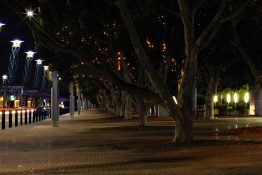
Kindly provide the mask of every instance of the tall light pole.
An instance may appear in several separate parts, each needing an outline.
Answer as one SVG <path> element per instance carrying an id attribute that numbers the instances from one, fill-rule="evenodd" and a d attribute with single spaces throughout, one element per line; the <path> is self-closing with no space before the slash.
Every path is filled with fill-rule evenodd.
<path id="1" fill-rule="evenodd" d="M 3 107 L 7 106 L 6 105 L 6 92 L 5 88 L 3 88 L 4 92 L 3 103 Z M 8 78 L 8 76 L 7 75 L 3 75 L 2 78 L 3 84 L 4 86 L 6 82 Z"/>
<path id="2" fill-rule="evenodd" d="M 5 24 L 1 22 L 0 23 L 0 32 L 2 28 Z"/>
<path id="3" fill-rule="evenodd" d="M 12 44 L 11 54 L 10 57 L 8 71 L 8 82 L 10 85 L 14 83 L 15 77 L 15 73 L 17 68 L 18 58 L 19 60 L 18 53 L 20 49 L 21 43 L 25 41 L 18 40 L 20 39 L 16 39 L 12 41 L 10 41 Z"/>
<path id="4" fill-rule="evenodd" d="M 33 88 L 37 90 L 38 88 L 39 80 L 41 71 L 40 73 L 40 71 L 42 67 L 43 60 L 39 59 L 36 59 L 38 60 L 34 60 L 36 61 L 36 65 L 35 76 L 34 84 Z"/>
<path id="5" fill-rule="evenodd" d="M 41 90 L 44 91 L 48 80 L 47 78 L 49 69 L 49 66 L 45 65 L 42 67 L 44 68 L 44 72 L 42 78 Z"/>
<path id="6" fill-rule="evenodd" d="M 2 81 L 3 85 L 5 84 L 8 78 L 8 76 L 7 75 L 3 75 L 2 77 Z"/>
<path id="7" fill-rule="evenodd" d="M 31 65 L 35 52 L 32 51 L 28 51 L 24 53 L 26 53 L 26 63 L 24 69 L 23 84 L 25 87 L 28 80 L 29 76 L 30 78 L 31 70 Z"/>

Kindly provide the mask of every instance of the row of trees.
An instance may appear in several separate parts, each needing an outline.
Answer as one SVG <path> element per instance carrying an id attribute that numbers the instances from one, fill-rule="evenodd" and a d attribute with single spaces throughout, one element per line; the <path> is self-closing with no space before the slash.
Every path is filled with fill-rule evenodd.
<path id="1" fill-rule="evenodd" d="M 252 24 L 257 24 L 261 33 L 261 26 L 259 22 L 261 18 L 261 4 L 254 0 L 217 0 L 210 2 L 203 0 L 198 1 L 192 0 L 165 1 L 155 0 L 136 1 L 120 0 L 100 0 L 95 2 L 75 0 L 42 0 L 34 1 L 30 4 L 24 0 L 9 0 L 5 2 L 17 12 L 21 12 L 30 5 L 37 8 L 36 16 L 27 21 L 32 29 L 36 44 L 36 48 L 41 56 L 55 69 L 59 71 L 64 80 L 78 82 L 82 87 L 86 96 L 97 101 L 107 109 L 116 115 L 121 115 L 121 108 L 125 105 L 125 116 L 130 119 L 132 108 L 136 108 L 139 113 L 142 125 L 146 125 L 146 115 L 149 108 L 156 104 L 160 104 L 166 107 L 172 117 L 176 121 L 174 142 L 189 143 L 193 141 L 193 124 L 192 120 L 193 104 L 193 91 L 197 81 L 206 75 L 207 88 L 203 88 L 207 95 L 206 103 L 210 104 L 212 95 L 217 89 L 221 75 L 234 62 L 236 57 L 230 48 L 238 48 L 241 54 L 244 47 L 240 47 L 240 41 L 242 29 L 246 21 L 250 20 L 252 16 L 248 16 L 251 11 L 257 15 Z M 177 98 L 178 104 L 172 99 L 175 94 Z"/>

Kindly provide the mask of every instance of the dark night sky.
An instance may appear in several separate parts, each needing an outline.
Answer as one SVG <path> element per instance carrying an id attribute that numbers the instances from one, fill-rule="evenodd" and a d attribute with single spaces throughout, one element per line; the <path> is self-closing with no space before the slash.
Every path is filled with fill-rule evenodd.
<path id="1" fill-rule="evenodd" d="M 23 40 L 25 42 L 22 45 L 20 50 L 18 71 L 22 71 L 26 54 L 24 53 L 28 50 L 34 50 L 32 35 L 30 30 L 23 20 L 26 20 L 20 17 L 5 4 L 4 2 L 0 1 L 0 22 L 7 24 L 2 28 L 2 29 L 0 33 L 0 61 L 1 59 L 0 68 L 0 75 L 7 74 L 8 66 L 12 43 L 10 43 L 10 41 L 16 38 Z M 21 78 L 21 73 L 16 77 L 19 79 Z"/>

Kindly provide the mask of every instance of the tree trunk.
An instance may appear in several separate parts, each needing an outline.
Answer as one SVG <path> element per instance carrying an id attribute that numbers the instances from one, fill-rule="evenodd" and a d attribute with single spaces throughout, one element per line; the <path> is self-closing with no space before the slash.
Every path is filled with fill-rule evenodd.
<path id="1" fill-rule="evenodd" d="M 143 100 L 144 99 L 139 99 L 139 97 L 137 97 L 137 103 L 136 107 L 137 105 L 137 111 L 138 109 L 140 124 L 138 125 L 144 127 L 147 126 L 147 111 L 148 111 Z"/>
<path id="2" fill-rule="evenodd" d="M 124 115 L 125 119 L 132 119 L 132 113 L 131 98 L 130 96 L 127 92 L 125 95 L 125 117 Z"/>
<path id="3" fill-rule="evenodd" d="M 118 0 L 116 4 L 117 4 L 121 14 L 121 16 L 128 32 L 133 46 L 136 54 L 148 77 L 156 92 L 161 98 L 164 104 L 168 109 L 171 116 L 177 121 L 177 125 L 183 121 L 190 123 L 186 124 L 180 126 L 181 130 L 188 132 L 182 135 L 187 136 L 189 138 L 181 137 L 177 137 L 175 140 L 179 142 L 184 142 L 182 141 L 191 142 L 192 140 L 192 130 L 183 129 L 183 127 L 191 128 L 192 124 L 192 117 L 191 119 L 192 111 L 192 87 L 187 87 L 187 85 L 191 86 L 191 82 L 193 79 L 193 84 L 194 86 L 195 69 L 193 69 L 194 72 L 190 74 L 190 65 L 187 75 L 186 72 L 184 77 L 186 80 L 183 87 L 186 87 L 185 93 L 185 97 L 190 99 L 190 105 L 188 99 L 185 101 L 186 106 L 182 106 L 183 111 L 176 105 L 173 99 L 171 94 L 163 81 L 156 72 L 151 64 L 147 54 L 140 39 L 136 28 L 132 20 L 129 10 L 126 5 L 126 0 Z M 189 109 L 188 109 L 186 105 L 189 105 Z M 190 77 L 186 77 L 189 75 Z M 182 140 L 178 140 L 181 138 Z M 192 63 L 195 64 L 196 62 Z"/>
<path id="4" fill-rule="evenodd" d="M 193 139 L 193 125 L 192 121 L 187 121 L 185 120 L 181 122 L 180 121 L 176 121 L 175 129 L 175 133 L 174 142 L 179 143 L 191 143 Z"/>

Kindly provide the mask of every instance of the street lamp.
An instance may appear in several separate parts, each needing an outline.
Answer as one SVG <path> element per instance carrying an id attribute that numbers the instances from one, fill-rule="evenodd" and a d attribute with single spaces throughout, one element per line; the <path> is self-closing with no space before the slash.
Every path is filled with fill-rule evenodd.
<path id="1" fill-rule="evenodd" d="M 218 96 L 216 95 L 214 95 L 213 99 L 215 106 L 218 101 Z"/>
<path id="2" fill-rule="evenodd" d="M 18 39 L 14 39 L 16 40 L 9 41 L 13 43 L 12 47 L 17 48 L 19 48 L 20 47 L 22 42 L 25 42 Z"/>
<path id="3" fill-rule="evenodd" d="M 249 98 L 250 98 L 249 92 L 246 92 L 244 96 L 244 102 L 247 104 L 249 102 Z"/>
<path id="4" fill-rule="evenodd" d="M 4 85 L 8 77 L 7 75 L 3 75 L 2 77 L 3 83 Z"/>
<path id="5" fill-rule="evenodd" d="M 248 103 L 250 99 L 250 95 L 249 92 L 246 92 L 244 96 L 244 101 L 246 104 L 246 109 L 245 114 L 247 117 L 248 113 Z"/>
<path id="6" fill-rule="evenodd" d="M 238 94 L 236 93 L 234 93 L 233 98 L 235 104 L 235 108 L 236 108 L 236 104 L 238 101 Z"/>
<path id="7" fill-rule="evenodd" d="M 37 65 L 42 65 L 43 61 L 42 59 L 39 59 L 35 60 Z"/>
<path id="8" fill-rule="evenodd" d="M 1 22 L 0 23 L 0 31 L 2 27 L 2 26 L 6 25 L 5 24 Z"/>
<path id="9" fill-rule="evenodd" d="M 49 66 L 45 65 L 43 66 L 44 70 L 44 71 L 48 71 L 49 70 Z"/>
<path id="10" fill-rule="evenodd" d="M 29 58 L 33 58 L 35 53 L 36 52 L 30 51 L 26 51 L 28 52 L 24 52 L 28 55 L 25 57 Z"/>
<path id="11" fill-rule="evenodd" d="M 30 18 L 32 18 L 34 16 L 34 12 L 31 10 L 26 10 L 26 16 Z"/>
<path id="12" fill-rule="evenodd" d="M 227 102 L 228 104 L 228 108 L 229 106 L 230 101 L 231 103 L 231 95 L 228 93 L 226 97 Z"/>

